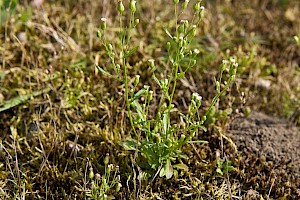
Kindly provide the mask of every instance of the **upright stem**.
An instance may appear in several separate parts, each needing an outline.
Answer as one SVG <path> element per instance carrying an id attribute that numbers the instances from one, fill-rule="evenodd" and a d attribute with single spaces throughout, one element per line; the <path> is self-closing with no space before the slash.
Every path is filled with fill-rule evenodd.
<path id="1" fill-rule="evenodd" d="M 172 141 L 173 135 L 168 135 L 172 132 L 169 131 L 169 129 L 171 122 L 170 120 L 171 116 L 171 109 L 173 101 L 173 99 L 176 87 L 177 81 L 177 77 L 179 66 L 179 59 L 180 47 L 178 48 L 176 48 L 175 59 L 173 63 L 172 70 L 173 74 L 171 74 L 169 83 L 168 83 L 170 87 L 170 85 L 173 80 L 173 85 L 171 93 L 169 100 L 169 104 L 167 109 L 168 113 L 168 125 L 166 139 L 170 138 Z M 175 3 L 174 7 L 175 17 L 176 34 L 176 38 L 179 38 L 178 30 L 178 26 L 177 19 L 178 21 L 177 10 L 177 6 Z M 175 69 L 174 71 L 174 67 L 175 65 Z"/>
<path id="2" fill-rule="evenodd" d="M 133 122 L 132 116 L 131 113 L 129 97 L 129 91 L 128 76 L 126 60 L 125 55 L 125 49 L 127 49 L 128 44 L 129 43 L 125 44 L 125 39 L 126 29 L 122 27 L 122 15 L 120 15 L 120 37 L 122 49 L 122 64 L 124 68 L 123 81 L 125 85 L 125 98 L 128 115 L 130 121 L 131 127 L 132 127 L 135 134 L 136 135 L 137 135 Z M 127 35 L 128 38 L 131 36 Z M 123 34 L 121 34 L 123 29 Z"/>

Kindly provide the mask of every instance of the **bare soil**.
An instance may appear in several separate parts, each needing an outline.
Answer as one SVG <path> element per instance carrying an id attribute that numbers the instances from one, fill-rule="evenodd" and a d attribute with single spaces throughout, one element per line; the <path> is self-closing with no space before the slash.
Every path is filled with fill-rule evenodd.
<path id="1" fill-rule="evenodd" d="M 300 132 L 299 127 L 292 126 L 290 123 L 285 120 L 274 117 L 271 117 L 261 113 L 254 112 L 248 117 L 239 117 L 234 120 L 230 126 L 229 132 L 232 139 L 236 145 L 241 155 L 241 163 L 243 163 L 241 167 L 247 177 L 245 177 L 248 190 L 247 193 L 247 197 L 254 196 L 259 197 L 259 194 L 280 194 L 279 190 L 284 188 L 300 198 Z"/>

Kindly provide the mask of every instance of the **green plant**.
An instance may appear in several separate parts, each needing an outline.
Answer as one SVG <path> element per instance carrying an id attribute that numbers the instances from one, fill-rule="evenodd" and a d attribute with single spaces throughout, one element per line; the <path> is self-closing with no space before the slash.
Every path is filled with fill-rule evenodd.
<path id="1" fill-rule="evenodd" d="M 1 0 L 0 3 L 0 27 L 4 24 L 11 15 L 15 12 L 18 1 L 16 0 Z"/>
<path id="2" fill-rule="evenodd" d="M 102 176 L 98 173 L 97 172 L 94 176 L 93 168 L 91 166 L 89 173 L 89 177 L 91 180 L 91 189 L 90 193 L 86 194 L 92 199 L 99 200 L 104 200 L 115 199 L 113 193 L 115 193 L 115 194 L 119 192 L 122 186 L 120 182 L 120 175 L 118 175 L 119 171 L 119 166 L 116 166 L 112 164 L 109 164 L 109 154 L 106 154 L 104 161 L 105 168 L 104 173 Z"/>
<path id="3" fill-rule="evenodd" d="M 120 52 L 118 53 L 112 44 L 107 43 L 105 35 L 106 29 L 106 19 L 102 18 L 101 29 L 96 33 L 101 39 L 111 61 L 111 65 L 115 72 L 113 75 L 99 66 L 96 66 L 101 73 L 105 75 L 121 81 L 125 87 L 125 98 L 128 117 L 136 138 L 132 138 L 120 143 L 125 149 L 138 151 L 147 161 L 150 168 L 156 171 L 161 177 L 166 176 L 167 179 L 172 177 L 174 170 L 179 169 L 187 170 L 189 168 L 181 162 L 181 158 L 188 158 L 181 150 L 183 145 L 193 142 L 204 142 L 191 140 L 200 130 L 206 131 L 204 123 L 214 107 L 220 96 L 226 92 L 234 79 L 238 65 L 234 58 L 230 58 L 230 61 L 224 60 L 220 70 L 220 76 L 216 83 L 216 90 L 217 92 L 205 114 L 201 116 L 199 110 L 201 105 L 202 97 L 197 93 L 193 93 L 189 109 L 187 114 L 179 113 L 179 117 L 183 124 L 175 123 L 173 121 L 176 117 L 177 109 L 174 104 L 174 99 L 177 83 L 190 69 L 196 65 L 196 59 L 199 53 L 198 49 L 190 49 L 190 45 L 196 35 L 197 30 L 204 16 L 204 8 L 199 0 L 193 6 L 193 17 L 191 21 L 185 20 L 181 20 L 179 24 L 177 22 L 183 12 L 187 9 L 189 1 L 187 0 L 183 3 L 180 11 L 179 8 L 179 0 L 173 0 L 174 4 L 175 22 L 175 34 L 170 33 L 166 28 L 164 29 L 169 39 L 166 45 L 167 55 L 165 63 L 169 67 L 167 78 L 159 79 L 156 75 L 155 71 L 159 68 L 155 63 L 155 59 L 149 59 L 149 65 L 152 74 L 152 78 L 159 87 L 161 93 L 155 95 L 159 95 L 160 99 L 158 105 L 154 105 L 155 109 L 155 114 L 149 110 L 154 96 L 154 92 L 146 84 L 139 90 L 140 80 L 140 75 L 136 75 L 132 81 L 128 74 L 129 64 L 128 60 L 136 51 L 138 47 L 130 47 L 131 31 L 135 28 L 140 20 L 135 18 L 136 6 L 136 2 L 132 0 L 129 3 L 130 17 L 129 27 L 123 26 L 123 13 L 125 9 L 123 2 L 119 0 L 118 7 L 120 22 Z M 121 62 L 117 63 L 116 55 L 120 55 Z M 224 81 L 225 72 L 228 72 L 226 80 Z"/>
<path id="4" fill-rule="evenodd" d="M 225 163 L 222 159 L 218 158 L 217 159 L 217 167 L 216 172 L 221 175 L 224 175 L 224 173 L 227 173 L 232 171 L 236 169 L 232 166 L 231 165 L 231 161 L 225 161 Z"/>
<path id="5" fill-rule="evenodd" d="M 18 14 L 20 15 L 16 15 L 16 9 L 19 2 L 17 1 L 19 0 L 0 0 L 0 28 L 7 22 L 10 17 L 15 17 L 22 22 L 26 22 L 31 18 L 32 14 L 32 10 L 30 6 L 26 7 L 21 7 L 20 11 Z"/>

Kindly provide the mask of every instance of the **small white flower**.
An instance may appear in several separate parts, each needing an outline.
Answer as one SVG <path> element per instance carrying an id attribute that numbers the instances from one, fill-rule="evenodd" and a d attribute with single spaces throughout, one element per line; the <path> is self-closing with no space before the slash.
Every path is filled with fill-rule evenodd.
<path id="1" fill-rule="evenodd" d="M 201 96 L 197 93 L 193 93 L 192 95 L 197 101 L 201 101 L 202 100 L 202 96 Z"/>
<path id="2" fill-rule="evenodd" d="M 234 67 L 238 67 L 238 63 L 234 63 L 233 65 Z"/>
<path id="3" fill-rule="evenodd" d="M 150 63 L 154 63 L 155 60 L 153 59 L 149 59 L 148 62 Z"/>
<path id="4" fill-rule="evenodd" d="M 203 6 L 200 7 L 201 10 L 205 10 L 205 7 Z"/>
<path id="5" fill-rule="evenodd" d="M 108 20 L 105 18 L 101 18 L 101 21 L 106 22 Z"/>
<path id="6" fill-rule="evenodd" d="M 222 62 L 224 65 L 229 63 L 228 60 L 222 60 Z"/>
<path id="7" fill-rule="evenodd" d="M 113 168 L 114 170 L 114 165 L 112 164 L 110 164 L 109 163 L 108 168 L 112 170 Z"/>
<path id="8" fill-rule="evenodd" d="M 231 63 L 236 63 L 236 60 L 235 59 L 231 57 L 230 59 Z"/>
<path id="9" fill-rule="evenodd" d="M 199 54 L 200 53 L 199 49 L 196 48 L 193 50 L 195 54 Z"/>

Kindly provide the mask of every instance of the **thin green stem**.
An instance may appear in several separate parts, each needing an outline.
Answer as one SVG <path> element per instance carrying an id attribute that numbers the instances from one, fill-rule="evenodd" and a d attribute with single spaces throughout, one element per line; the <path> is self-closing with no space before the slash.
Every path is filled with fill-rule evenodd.
<path id="1" fill-rule="evenodd" d="M 213 99 L 208 110 L 205 112 L 204 116 L 207 116 L 209 112 L 210 112 L 212 108 L 218 100 L 221 95 L 225 92 L 227 91 L 227 90 L 230 86 L 232 82 L 233 81 L 227 83 L 222 91 L 217 93 Z"/>
<path id="2" fill-rule="evenodd" d="M 136 135 L 137 135 L 133 121 L 130 106 L 129 95 L 129 91 L 128 76 L 126 60 L 125 55 L 124 46 L 126 49 L 125 44 L 125 34 L 126 32 L 125 27 L 123 30 L 122 20 L 122 14 L 120 14 L 120 37 L 121 43 L 122 59 L 122 63 L 124 70 L 123 78 L 123 82 L 125 85 L 125 99 L 128 115 L 130 122 L 132 128 L 135 134 Z M 128 35 L 127 37 L 129 37 Z M 123 31 L 123 34 L 122 32 Z"/>

